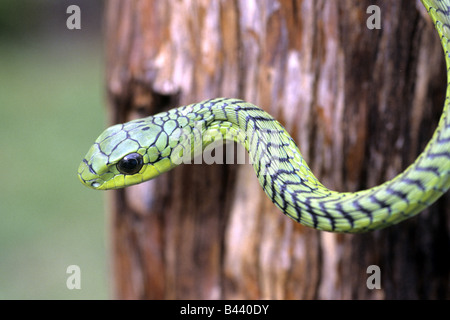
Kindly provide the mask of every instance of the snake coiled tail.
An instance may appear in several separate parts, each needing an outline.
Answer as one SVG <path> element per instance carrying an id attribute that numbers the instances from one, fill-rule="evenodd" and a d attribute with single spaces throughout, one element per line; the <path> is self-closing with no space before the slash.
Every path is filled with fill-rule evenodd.
<path id="1" fill-rule="evenodd" d="M 80 165 L 78 173 L 82 183 L 95 189 L 117 189 L 149 180 L 200 154 L 214 142 L 230 140 L 243 144 L 247 151 L 261 186 L 274 203 L 287 215 L 298 222 L 317 229 L 336 232 L 361 232 L 383 228 L 414 216 L 438 199 L 450 186 L 450 121 L 449 117 L 450 89 L 448 84 L 443 113 L 436 131 L 426 147 L 413 164 L 395 178 L 373 188 L 357 192 L 340 193 L 328 189 L 319 182 L 307 165 L 294 141 L 278 121 L 255 105 L 236 99 L 218 98 L 174 109 L 150 117 L 112 126 L 100 135 Z M 450 73 L 450 58 L 448 49 L 450 36 L 450 0 L 422 0 L 434 22 L 444 49 L 448 73 Z"/>

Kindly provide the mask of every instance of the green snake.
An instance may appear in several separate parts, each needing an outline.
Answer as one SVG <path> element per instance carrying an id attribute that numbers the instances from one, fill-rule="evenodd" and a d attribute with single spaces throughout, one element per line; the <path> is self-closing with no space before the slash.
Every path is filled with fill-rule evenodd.
<path id="1" fill-rule="evenodd" d="M 89 187 L 102 190 L 122 188 L 152 179 L 182 163 L 197 156 L 216 143 L 232 140 L 243 145 L 247 151 L 261 186 L 270 198 L 287 216 L 304 225 L 321 230 L 336 232 L 362 232 L 383 228 L 414 216 L 430 205 L 449 189 L 450 183 L 450 122 L 449 118 L 450 88 L 448 84 L 444 108 L 437 129 L 426 147 L 413 164 L 393 179 L 373 188 L 356 192 L 335 192 L 324 187 L 313 174 L 306 163 L 294 141 L 280 123 L 267 113 L 253 104 L 238 99 L 218 98 L 173 109 L 149 117 L 111 126 L 101 134 L 89 150 L 78 169 L 78 175 L 82 183 Z M 438 31 L 444 50 L 449 80 L 450 68 L 449 40 L 450 36 L 450 0 L 422 0 Z"/>

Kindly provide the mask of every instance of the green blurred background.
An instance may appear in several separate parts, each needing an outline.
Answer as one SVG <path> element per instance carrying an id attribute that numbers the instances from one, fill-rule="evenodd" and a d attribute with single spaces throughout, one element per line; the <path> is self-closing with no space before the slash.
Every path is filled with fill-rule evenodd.
<path id="1" fill-rule="evenodd" d="M 103 1 L 59 0 L 0 0 L 0 180 L 0 299 L 106 299 L 110 297 L 107 234 L 107 221 L 103 207 L 104 193 L 86 189 L 78 180 L 76 173 L 79 163 L 93 141 L 105 127 L 104 75 L 102 23 Z M 74 264 L 81 268 L 81 290 L 70 290 L 66 287 L 67 267 Z M 67 7 L 74 4 L 81 8 L 81 30 L 67 30 Z"/>

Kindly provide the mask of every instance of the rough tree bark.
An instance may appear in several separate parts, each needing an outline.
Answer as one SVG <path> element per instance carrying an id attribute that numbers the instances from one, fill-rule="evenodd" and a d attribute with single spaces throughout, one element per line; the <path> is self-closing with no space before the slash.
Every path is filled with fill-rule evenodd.
<path id="1" fill-rule="evenodd" d="M 285 0 L 281 1 L 215 0 L 190 1 L 112 0 L 107 2 L 106 15 L 107 49 L 107 82 L 111 123 L 122 122 L 163 111 L 169 108 L 219 96 L 238 97 L 259 105 L 282 122 L 296 141 L 312 169 L 325 185 L 338 191 L 351 191 L 374 186 L 394 176 L 412 162 L 430 138 L 442 109 L 445 85 L 445 66 L 437 34 L 419 1 L 331 0 Z M 247 165 L 184 165 L 150 182 L 111 193 L 111 243 L 115 297 L 127 299 L 261 299 L 331 299 L 450 298 L 449 279 L 450 226 L 448 196 L 417 217 L 385 230 L 359 235 L 339 235 L 316 231 L 297 224 L 280 213 L 261 190 L 251 166 Z M 369 290 L 366 285 L 368 265 L 379 265 L 381 272 L 381 290 Z M 381 8 L 381 29 L 368 30 L 366 9 L 373 3 Z"/>

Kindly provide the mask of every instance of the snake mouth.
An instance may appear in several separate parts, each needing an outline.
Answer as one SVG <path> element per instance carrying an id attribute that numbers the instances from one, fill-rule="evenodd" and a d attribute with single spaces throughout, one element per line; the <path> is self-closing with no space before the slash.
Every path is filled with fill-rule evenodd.
<path id="1" fill-rule="evenodd" d="M 95 189 L 101 189 L 103 182 L 99 177 L 98 175 L 92 168 L 85 159 L 81 162 L 81 163 L 78 169 L 78 177 L 82 184 L 90 188 Z"/>
<path id="2" fill-rule="evenodd" d="M 97 181 L 94 181 L 90 183 L 90 186 L 93 188 L 98 189 L 102 184 Z"/>
<path id="3" fill-rule="evenodd" d="M 82 184 L 90 188 L 98 190 L 99 189 L 101 189 L 102 183 L 97 180 L 99 179 L 90 180 L 86 180 L 84 179 L 82 173 L 81 175 L 79 172 L 78 177 Z"/>
<path id="4" fill-rule="evenodd" d="M 98 179 L 90 180 L 85 180 L 81 174 L 78 174 L 79 179 L 83 185 L 84 185 L 90 188 L 98 190 L 101 190 L 103 185 L 103 182 Z"/>
<path id="5" fill-rule="evenodd" d="M 99 190 L 103 184 L 97 180 L 92 181 L 83 181 L 81 177 L 80 178 L 80 179 L 84 185 L 93 189 Z"/>

